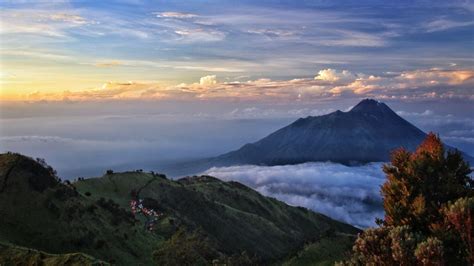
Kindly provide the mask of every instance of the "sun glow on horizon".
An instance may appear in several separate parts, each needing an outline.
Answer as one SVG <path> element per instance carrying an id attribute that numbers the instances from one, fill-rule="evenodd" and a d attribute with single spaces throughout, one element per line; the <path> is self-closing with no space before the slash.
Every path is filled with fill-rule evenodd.
<path id="1" fill-rule="evenodd" d="M 462 3 L 434 4 L 429 7 L 419 4 L 405 6 L 393 4 L 370 5 L 361 2 L 359 7 L 342 4 L 304 3 L 242 3 L 224 2 L 204 8 L 197 2 L 152 4 L 116 4 L 114 10 L 93 1 L 75 2 L 36 3 L 27 1 L 23 3 L 6 2 L 1 4 L 0 55 L 0 101 L 83 101 L 128 99 L 155 100 L 167 99 L 186 100 L 216 99 L 223 100 L 273 100 L 284 101 L 307 100 L 311 101 L 358 96 L 411 100 L 442 99 L 473 100 L 473 38 L 474 31 L 473 8 Z M 417 16 L 408 18 L 400 15 L 399 8 L 407 13 L 416 12 Z M 419 42 L 416 36 L 421 36 L 424 42 Z"/>

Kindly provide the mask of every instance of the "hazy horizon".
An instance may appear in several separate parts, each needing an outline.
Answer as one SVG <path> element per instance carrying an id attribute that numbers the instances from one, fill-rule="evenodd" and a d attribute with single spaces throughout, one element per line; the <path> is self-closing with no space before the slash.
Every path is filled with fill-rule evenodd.
<path id="1" fill-rule="evenodd" d="M 142 169 L 158 171 L 166 165 L 178 162 L 215 156 L 238 148 L 247 143 L 254 142 L 301 117 L 322 115 L 339 110 L 346 111 L 359 102 L 358 98 L 344 101 L 313 104 L 299 103 L 278 105 L 255 103 L 238 103 L 222 104 L 218 102 L 202 104 L 177 103 L 169 103 L 157 106 L 154 102 L 138 104 L 133 102 L 81 103 L 15 103 L 11 108 L 3 109 L 0 116 L 2 128 L 0 142 L 1 152 L 12 151 L 35 157 L 45 158 L 58 172 L 61 177 L 71 180 L 80 176 L 100 176 L 109 168 L 119 171 Z M 445 142 L 471 155 L 474 155 L 474 115 L 468 112 L 470 105 L 464 105 L 465 113 L 461 111 L 463 104 L 457 104 L 456 110 L 435 104 L 420 106 L 416 103 L 387 102 L 399 115 L 426 132 L 438 132 Z"/>

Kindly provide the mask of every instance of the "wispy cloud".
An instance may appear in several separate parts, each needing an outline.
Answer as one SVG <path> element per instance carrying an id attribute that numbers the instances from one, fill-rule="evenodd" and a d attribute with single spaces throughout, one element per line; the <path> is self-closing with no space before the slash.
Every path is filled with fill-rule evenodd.
<path id="1" fill-rule="evenodd" d="M 427 32 L 434 32 L 443 31 L 455 28 L 464 27 L 466 27 L 474 25 L 474 20 L 464 21 L 458 21 L 446 19 L 439 19 L 430 22 L 425 25 L 424 28 L 425 28 Z"/>
<path id="2" fill-rule="evenodd" d="M 13 56 L 38 58 L 50 60 L 61 61 L 68 61 L 75 60 L 74 56 L 50 52 L 52 51 L 32 50 L 17 49 L 15 50 L 0 50 L 0 54 L 2 55 Z"/>
<path id="3" fill-rule="evenodd" d="M 198 15 L 190 13 L 176 12 L 156 12 L 152 14 L 154 14 L 158 17 L 163 18 L 169 18 L 182 19 L 186 19 L 198 17 Z"/>
<path id="4" fill-rule="evenodd" d="M 100 67 L 112 67 L 119 66 L 123 65 L 123 63 L 119 61 L 105 61 L 101 62 L 97 62 L 95 65 L 95 66 Z"/>
<path id="5" fill-rule="evenodd" d="M 87 25 L 96 23 L 95 21 L 89 20 L 80 15 L 66 11 L 58 11 L 54 12 L 43 10 L 4 10 L 0 16 L 3 25 L 0 29 L 0 33 L 5 34 L 12 34 L 16 33 L 21 34 L 27 34 L 40 35 L 52 37 L 68 37 L 67 31 L 71 29 Z"/>
<path id="6" fill-rule="evenodd" d="M 334 30 L 335 35 L 330 35 L 321 39 L 313 39 L 313 42 L 318 43 L 322 45 L 329 46 L 338 46 L 361 47 L 379 47 L 386 46 L 388 40 L 385 34 L 381 34 L 367 33 L 355 31 L 339 30 Z"/>
<path id="7" fill-rule="evenodd" d="M 198 28 L 196 29 L 179 29 L 174 31 L 180 38 L 180 40 L 190 42 L 209 42 L 220 41 L 224 39 L 226 35 L 225 33 L 220 31 L 214 30 L 207 30 L 202 28 Z"/>

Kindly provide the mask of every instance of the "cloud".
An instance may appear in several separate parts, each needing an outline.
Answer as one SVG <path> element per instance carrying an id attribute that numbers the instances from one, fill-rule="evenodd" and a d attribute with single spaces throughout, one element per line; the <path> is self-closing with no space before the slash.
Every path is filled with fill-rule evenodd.
<path id="1" fill-rule="evenodd" d="M 182 19 L 186 19 L 198 17 L 198 15 L 190 13 L 176 12 L 155 12 L 157 13 L 153 13 L 158 17 L 163 18 L 169 18 Z"/>
<path id="2" fill-rule="evenodd" d="M 219 41 L 223 40 L 226 36 L 227 35 L 223 32 L 217 30 L 213 30 L 200 28 L 195 28 L 197 29 L 178 29 L 173 32 L 178 35 L 182 40 L 190 42 L 212 42 Z"/>
<path id="3" fill-rule="evenodd" d="M 337 86 L 331 89 L 331 93 L 340 94 L 346 92 L 351 92 L 360 95 L 365 95 L 386 98 L 404 98 L 408 99 L 427 98 L 455 98 L 474 99 L 470 86 L 474 85 L 474 69 L 441 69 L 433 68 L 431 69 L 425 69 L 406 71 L 400 73 L 394 76 L 389 76 L 359 75 L 355 81 L 342 86 Z M 460 85 L 468 88 L 457 89 Z"/>
<path id="4" fill-rule="evenodd" d="M 2 23 L 3 24 L 0 28 L 0 33 L 7 34 L 15 33 L 41 35 L 51 37 L 67 37 L 68 35 L 67 31 L 71 29 L 81 27 L 90 24 L 94 24 L 97 22 L 87 19 L 77 13 L 40 10 L 4 10 L 1 15 Z"/>
<path id="5" fill-rule="evenodd" d="M 421 86 L 425 86 L 442 84 L 453 85 L 458 85 L 470 80 L 472 81 L 474 77 L 474 70 L 447 70 L 434 68 L 426 70 L 418 70 L 402 72 L 400 76 L 395 78 L 406 83 L 409 85 Z"/>
<path id="6" fill-rule="evenodd" d="M 66 22 L 78 25 L 83 25 L 91 22 L 81 16 L 76 14 L 61 13 L 57 13 L 55 14 L 48 15 L 42 17 L 46 19 L 47 20 L 65 22 Z"/>
<path id="7" fill-rule="evenodd" d="M 392 35 L 387 33 L 380 35 L 362 32 L 345 30 L 333 30 L 334 36 L 330 35 L 321 40 L 317 39 L 312 42 L 318 43 L 322 45 L 329 46 L 366 47 L 380 47 L 385 46 L 387 42 L 386 37 Z"/>
<path id="8" fill-rule="evenodd" d="M 355 98 L 370 97 L 382 99 L 423 100 L 455 99 L 467 101 L 474 100 L 474 96 L 472 92 L 474 84 L 474 70 L 468 69 L 449 70 L 435 69 L 405 71 L 397 74 L 382 76 L 368 75 L 360 73 L 356 75 L 346 70 L 322 69 L 315 78 L 305 78 L 285 80 L 260 79 L 244 81 L 236 81 L 218 82 L 215 75 L 204 76 L 196 83 L 184 83 L 168 86 L 158 83 L 148 82 L 109 82 L 103 88 L 78 91 L 64 91 L 60 93 L 36 93 L 26 97 L 26 100 L 59 100 L 63 99 L 80 101 L 91 100 L 137 99 L 146 100 L 161 100 L 165 99 L 184 100 L 221 100 L 225 101 L 242 100 L 254 101 L 256 100 L 273 102 L 284 101 L 303 101 L 310 102 L 331 100 L 344 97 L 351 97 Z M 151 62 L 134 62 L 120 61 L 122 65 L 139 64 L 157 64 L 156 67 L 164 67 L 205 69 L 210 70 L 206 67 L 196 66 L 174 66 L 162 65 Z M 222 69 L 223 72 L 231 69 Z"/>
<path id="9" fill-rule="evenodd" d="M 293 118 L 295 117 L 318 116 L 323 115 L 336 111 L 332 108 L 324 109 L 300 108 L 285 109 L 267 108 L 252 106 L 253 107 L 237 108 L 234 109 L 229 113 L 222 115 L 226 118 L 236 119 L 244 119 L 267 118 L 280 118 L 289 117 Z"/>
<path id="10" fill-rule="evenodd" d="M 373 163 L 358 167 L 350 167 L 338 164 L 328 163 L 306 163 L 297 165 L 273 166 L 239 166 L 215 168 L 208 169 L 205 173 L 227 181 L 232 180 L 240 182 L 253 188 L 265 195 L 273 197 L 295 206 L 302 206 L 327 215 L 335 219 L 344 221 L 362 228 L 375 225 L 375 217 L 383 218 L 383 212 L 379 186 L 385 181 L 381 163 Z"/>
<path id="11" fill-rule="evenodd" d="M 455 28 L 471 26 L 474 25 L 474 20 L 466 21 L 458 21 L 443 19 L 437 19 L 439 20 L 435 20 L 428 23 L 424 26 L 427 32 L 434 32 L 443 31 Z"/>
<path id="12" fill-rule="evenodd" d="M 250 29 L 252 30 L 247 30 L 248 33 L 260 35 L 264 35 L 268 37 L 290 37 L 295 35 L 297 33 L 296 32 L 291 30 L 275 29 Z"/>
<path id="13" fill-rule="evenodd" d="M 346 70 L 342 70 L 342 72 L 338 72 L 337 70 L 331 69 L 323 69 L 318 72 L 318 76 L 317 74 L 314 79 L 316 80 L 320 80 L 334 82 L 342 80 L 343 81 L 351 81 L 355 79 L 357 77 L 350 72 Z"/>
<path id="14" fill-rule="evenodd" d="M 201 85 L 213 85 L 217 84 L 217 80 L 216 75 L 210 75 L 202 77 L 201 76 L 199 83 Z"/>
<path id="15" fill-rule="evenodd" d="M 123 63 L 119 61 L 108 61 L 106 62 L 99 62 L 95 64 L 95 66 L 100 67 L 113 67 L 123 65 Z"/>
<path id="16" fill-rule="evenodd" d="M 46 59 L 56 61 L 65 61 L 65 62 L 69 61 L 74 61 L 75 59 L 73 56 L 55 53 L 49 51 L 37 50 L 29 50 L 17 49 L 15 50 L 4 50 L 0 51 L 0 54 L 10 56 L 35 57 L 34 58 Z"/>
<path id="17" fill-rule="evenodd" d="M 431 110 L 426 110 L 422 112 L 415 112 L 397 111 L 396 113 L 401 116 L 414 116 L 418 117 L 433 116 L 434 114 L 435 113 Z"/>

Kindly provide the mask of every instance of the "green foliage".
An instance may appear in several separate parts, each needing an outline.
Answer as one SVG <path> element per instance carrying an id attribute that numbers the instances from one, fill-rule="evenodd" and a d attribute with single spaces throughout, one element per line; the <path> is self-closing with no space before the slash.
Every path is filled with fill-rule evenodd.
<path id="1" fill-rule="evenodd" d="M 211 242 L 200 231 L 196 231 L 189 233 L 183 228 L 180 228 L 170 239 L 160 245 L 160 246 L 157 250 L 153 252 L 153 256 L 154 260 L 157 265 L 167 265 L 171 266 L 176 265 L 207 265 L 211 264 L 213 260 L 217 258 L 218 254 L 209 242 Z"/>
<path id="2" fill-rule="evenodd" d="M 192 177 L 176 181 L 170 180 L 161 175 L 141 172 L 110 173 L 98 178 L 81 179 L 73 183 L 50 182 L 56 179 L 36 161 L 20 155 L 0 154 L 0 211 L 2 218 L 0 229 L 0 240 L 59 254 L 70 253 L 78 251 L 117 265 L 153 265 L 152 254 L 165 254 L 164 258 L 173 258 L 173 252 L 190 253 L 186 261 L 219 263 L 229 265 L 244 265 L 277 263 L 290 254 L 294 254 L 306 244 L 330 238 L 328 232 L 354 234 L 360 231 L 349 225 L 335 221 L 323 215 L 300 208 L 291 207 L 274 199 L 265 197 L 244 185 L 234 182 L 223 182 L 210 176 Z M 131 217 L 130 211 L 131 190 L 140 191 L 140 197 L 163 214 L 152 233 L 144 229 L 142 217 Z M 40 188 L 32 186 L 30 180 L 40 183 Z M 134 219 L 142 219 L 139 223 Z"/>
<path id="3" fill-rule="evenodd" d="M 389 238 L 390 232 L 389 228 L 383 227 L 378 228 L 373 228 L 365 230 L 361 235 L 357 238 L 353 247 L 354 256 L 352 259 L 353 262 L 360 262 L 364 264 L 377 265 L 395 265 L 395 261 L 392 257 L 391 250 L 391 239 Z"/>
<path id="4" fill-rule="evenodd" d="M 334 235 L 306 245 L 303 249 L 283 263 L 284 266 L 313 266 L 318 265 L 325 266 L 334 265 L 335 262 L 340 260 L 349 256 L 349 252 L 355 240 L 355 235 L 339 234 Z M 249 264 L 240 264 L 244 266 Z"/>
<path id="5" fill-rule="evenodd" d="M 457 265 L 474 264 L 473 247 L 474 182 L 469 176 L 471 171 L 469 166 L 463 159 L 459 152 L 445 152 L 442 142 L 436 135 L 430 133 L 425 140 L 413 154 L 401 148 L 393 153 L 391 164 L 385 166 L 384 170 L 387 175 L 387 180 L 381 190 L 384 200 L 385 218 L 380 223 L 381 227 L 367 230 L 359 236 L 354 245 L 352 258 L 342 264 L 357 265 L 371 264 L 380 265 Z"/>
<path id="6" fill-rule="evenodd" d="M 413 251 L 417 246 L 418 243 L 422 240 L 422 236 L 418 233 L 415 232 L 408 226 L 405 225 L 392 228 L 389 233 L 388 237 L 391 241 L 390 252 L 394 261 L 400 265 L 413 265 L 417 263 L 413 256 Z"/>
<path id="7" fill-rule="evenodd" d="M 35 265 L 54 266 L 59 265 L 82 266 L 105 266 L 109 264 L 84 254 L 80 253 L 58 254 L 51 254 L 32 249 L 17 246 L 0 242 L 0 265 Z"/>
<path id="8" fill-rule="evenodd" d="M 459 251 L 467 255 L 469 262 L 473 263 L 474 261 L 474 198 L 462 198 L 451 204 L 442 209 L 445 218 L 444 229 L 451 233 L 451 235 L 455 235 L 460 237 L 463 245 L 461 246 Z"/>
<path id="9" fill-rule="evenodd" d="M 442 241 L 434 237 L 430 237 L 425 241 L 420 243 L 417 247 L 414 254 L 415 254 L 417 260 L 423 265 L 429 265 L 438 266 L 445 265 L 443 257 L 444 254 Z"/>

